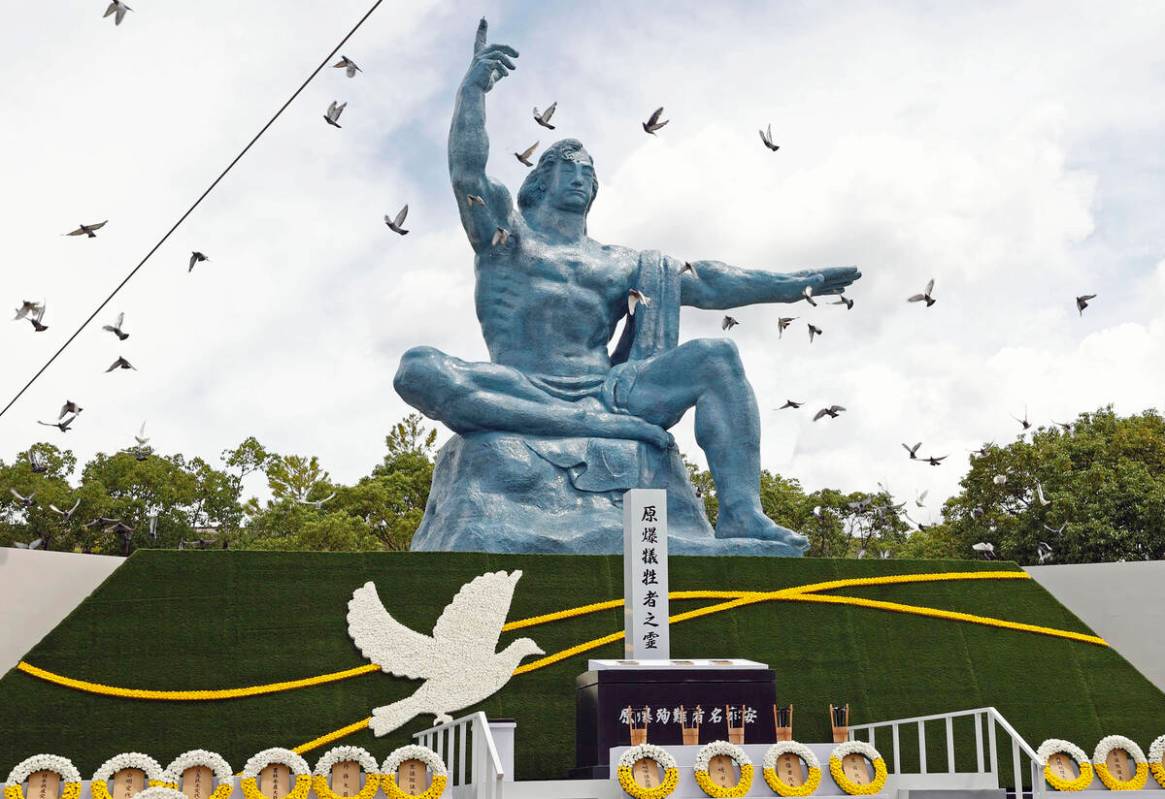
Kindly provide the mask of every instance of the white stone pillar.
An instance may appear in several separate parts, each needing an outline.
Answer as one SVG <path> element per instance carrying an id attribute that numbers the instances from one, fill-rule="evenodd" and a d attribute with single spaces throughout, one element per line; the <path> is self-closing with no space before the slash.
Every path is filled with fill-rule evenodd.
<path id="1" fill-rule="evenodd" d="M 670 659 L 668 584 L 668 548 L 666 491 L 662 489 L 632 489 L 624 494 L 624 576 L 625 658 L 637 660 Z"/>

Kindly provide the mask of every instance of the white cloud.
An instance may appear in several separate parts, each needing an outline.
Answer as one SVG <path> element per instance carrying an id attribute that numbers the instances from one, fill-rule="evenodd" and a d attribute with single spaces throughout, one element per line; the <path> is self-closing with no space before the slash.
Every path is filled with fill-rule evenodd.
<path id="1" fill-rule="evenodd" d="M 930 488 L 933 507 L 956 488 L 969 448 L 1012 437 L 1025 405 L 1038 422 L 1113 402 L 1124 413 L 1160 403 L 1165 377 L 1151 367 L 1165 351 L 1165 270 L 1158 224 L 1165 202 L 1161 158 L 1128 142 L 1159 142 L 1165 127 L 1157 49 L 1165 24 L 1161 8 L 1028 3 L 991 7 L 856 4 L 824 13 L 814 6 L 564 6 L 544 13 L 510 3 L 489 12 L 492 38 L 520 49 L 519 69 L 488 97 L 493 173 L 515 188 L 525 172 L 508 153 L 547 135 L 529 119 L 530 108 L 558 100 L 559 135 L 580 137 L 596 157 L 601 187 L 589 229 L 598 240 L 776 270 L 854 263 L 864 269 L 853 309 L 792 307 L 800 321 L 777 341 L 774 308 L 741 308 L 734 333 L 763 410 L 763 463 L 813 487 L 869 488 L 880 479 L 904 494 Z M 35 425 L 69 396 L 88 408 L 66 441 L 83 456 L 124 445 L 144 417 L 161 448 L 209 457 L 253 434 L 280 451 L 316 453 L 338 479 L 354 480 L 380 458 L 386 427 L 408 410 L 390 385 L 401 352 L 428 343 L 464 358 L 486 357 L 473 312 L 472 265 L 446 181 L 444 143 L 454 88 L 466 67 L 476 16 L 433 3 L 382 9 L 344 50 L 366 70 L 353 81 L 326 70 L 102 316 L 125 310 L 132 338 L 123 345 L 90 328 L 0 422 L 0 452 L 6 457 L 50 431 Z M 0 328 L 10 396 L 142 254 L 361 13 L 365 4 L 255 1 L 220 19 L 214 6 L 145 4 L 116 29 L 86 0 L 24 6 L 0 32 L 0 82 L 14 89 L 2 142 L 7 263 L 0 271 L 5 301 L 48 297 L 50 331 L 35 338 L 24 324 Z M 682 337 L 719 336 L 719 313 L 687 310 Z M 909 462 L 898 443 L 920 439 L 925 452 L 951 455 L 940 469 Z M 407 200 L 413 233 L 398 238 L 379 219 Z M 59 237 L 74 224 L 111 218 L 94 242 Z M 638 124 L 661 103 L 672 122 L 652 139 Z M 323 125 L 322 111 L 335 98 L 349 100 L 340 132 Z M 903 302 L 932 276 L 938 304 L 929 310 Z M 850 409 L 838 419 L 810 423 L 812 407 L 836 402 Z M 120 351 L 142 368 L 138 373 L 100 373 Z M 755 129 L 771 122 L 781 151 L 763 149 Z M 186 257 L 196 247 L 213 259 L 186 275 Z M 1082 318 L 1074 311 L 1074 295 L 1101 294 Z M 685 450 L 696 456 L 689 415 L 678 432 Z M 826 331 L 810 346 L 802 323 L 808 317 Z M 803 411 L 770 411 L 788 398 L 810 402 Z"/>

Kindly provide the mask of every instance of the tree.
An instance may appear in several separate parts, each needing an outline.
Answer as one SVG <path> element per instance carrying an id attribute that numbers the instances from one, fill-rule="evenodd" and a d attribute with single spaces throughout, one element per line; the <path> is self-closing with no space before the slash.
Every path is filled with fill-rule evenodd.
<path id="1" fill-rule="evenodd" d="M 961 554 L 969 553 L 971 544 L 982 541 L 994 544 L 997 555 L 1023 563 L 1038 563 L 1040 543 L 1048 545 L 1053 561 L 1063 563 L 1156 559 L 1165 558 L 1165 420 L 1153 409 L 1122 419 L 1108 406 L 1091 413 L 1082 413 L 1067 429 L 1057 426 L 1035 428 L 1029 442 L 1022 437 L 1003 447 L 990 444 L 971 460 L 971 468 L 960 483 L 962 491 L 944 505 L 944 525 Z"/>

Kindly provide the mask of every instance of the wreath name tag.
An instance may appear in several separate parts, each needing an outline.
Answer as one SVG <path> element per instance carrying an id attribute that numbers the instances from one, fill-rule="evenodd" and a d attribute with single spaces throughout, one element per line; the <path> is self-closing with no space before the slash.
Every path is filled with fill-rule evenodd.
<path id="1" fill-rule="evenodd" d="M 1135 775 L 1130 767 L 1131 761 L 1131 756 L 1125 749 L 1117 747 L 1110 750 L 1105 759 L 1105 765 L 1111 775 L 1119 781 L 1124 782 L 1130 780 Z"/>
<path id="2" fill-rule="evenodd" d="M 400 764 L 397 774 L 397 785 L 407 793 L 415 796 L 421 794 L 428 789 L 430 784 L 427 766 L 424 762 L 418 759 L 407 759 Z"/>
<path id="3" fill-rule="evenodd" d="M 42 770 L 31 773 L 28 779 L 28 799 L 57 799 L 60 793 L 60 787 L 61 777 L 57 772 L 49 770 Z"/>
<path id="4" fill-rule="evenodd" d="M 784 783 L 791 787 L 800 787 L 806 782 L 801 758 L 797 755 L 789 752 L 779 756 L 776 761 L 776 772 Z"/>
<path id="5" fill-rule="evenodd" d="M 180 784 L 182 792 L 190 799 L 207 799 L 214 790 L 213 771 L 206 765 L 195 765 L 187 768 L 180 774 Z"/>
<path id="6" fill-rule="evenodd" d="M 1058 778 L 1067 782 L 1072 782 L 1079 778 L 1079 774 L 1075 762 L 1069 754 L 1062 752 L 1056 752 L 1049 756 L 1047 762 L 1048 766 L 1051 770 Z"/>
<path id="7" fill-rule="evenodd" d="M 330 770 L 331 780 L 330 785 L 331 789 L 337 796 L 346 798 L 355 796 L 361 791 L 361 769 L 360 764 L 352 760 L 346 760 L 335 763 Z"/>
<path id="8" fill-rule="evenodd" d="M 112 799 L 130 799 L 145 788 L 146 780 L 146 775 L 143 770 L 135 768 L 123 768 L 112 775 Z"/>
<path id="9" fill-rule="evenodd" d="M 864 755 L 857 753 L 846 754 L 842 759 L 842 769 L 847 778 L 856 785 L 862 786 L 870 784 L 871 780 L 867 761 Z"/>
<path id="10" fill-rule="evenodd" d="M 632 776 L 636 783 L 646 789 L 652 789 L 657 787 L 663 782 L 659 763 L 647 756 L 636 761 L 632 767 Z"/>
<path id="11" fill-rule="evenodd" d="M 739 783 L 739 778 L 736 772 L 735 764 L 730 755 L 720 754 L 710 758 L 708 766 L 708 774 L 712 783 L 722 788 L 731 789 Z"/>
<path id="12" fill-rule="evenodd" d="M 290 780 L 291 770 L 285 763 L 270 763 L 260 770 L 258 783 L 261 793 L 269 799 L 283 799 L 290 791 Z"/>

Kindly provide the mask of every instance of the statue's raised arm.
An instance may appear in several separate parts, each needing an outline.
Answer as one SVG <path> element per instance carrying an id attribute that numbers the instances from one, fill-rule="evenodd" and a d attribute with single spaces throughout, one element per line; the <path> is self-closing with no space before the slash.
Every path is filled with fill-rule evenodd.
<path id="1" fill-rule="evenodd" d="M 448 146 L 450 176 L 460 212 L 462 223 L 475 250 L 487 248 L 497 227 L 508 227 L 514 204 L 509 191 L 499 182 L 488 177 L 485 172 L 489 151 L 489 145 L 485 125 L 485 95 L 516 66 L 513 60 L 519 53 L 507 44 L 486 44 L 487 22 L 482 18 L 475 38 L 473 59 L 457 93 Z"/>

